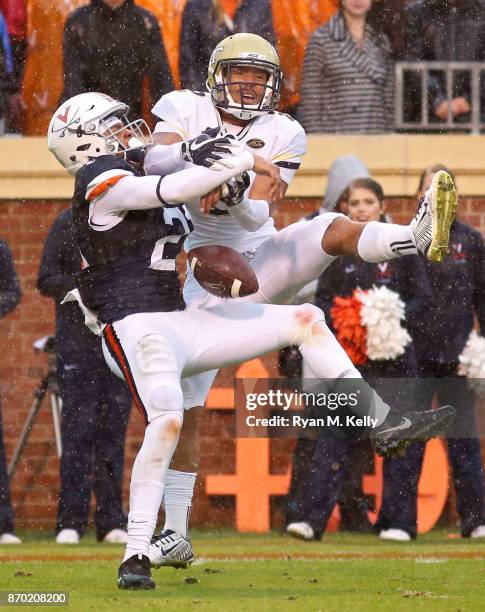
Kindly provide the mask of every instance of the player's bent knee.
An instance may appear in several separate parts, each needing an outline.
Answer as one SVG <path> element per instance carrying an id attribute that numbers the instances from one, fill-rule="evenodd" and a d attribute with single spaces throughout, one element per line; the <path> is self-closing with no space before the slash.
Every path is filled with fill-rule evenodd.
<path id="1" fill-rule="evenodd" d="M 181 389 L 171 385 L 161 385 L 152 391 L 149 399 L 150 405 L 150 412 L 152 419 L 157 417 L 166 415 L 175 418 L 175 421 L 179 422 L 181 427 L 183 419 L 183 395 Z"/>
<path id="2" fill-rule="evenodd" d="M 339 218 L 335 218 L 327 228 L 322 237 L 321 245 L 324 252 L 331 256 L 348 255 L 355 255 L 357 252 L 357 243 L 364 226 L 363 224 L 352 221 L 343 215 Z"/>
<path id="3" fill-rule="evenodd" d="M 327 325 L 326 325 L 324 312 L 319 308 L 312 304 L 307 303 L 296 307 L 294 315 L 297 323 L 296 332 L 296 340 L 295 344 L 301 344 L 307 341 L 315 334 L 321 333 L 322 329 L 328 329 Z"/>

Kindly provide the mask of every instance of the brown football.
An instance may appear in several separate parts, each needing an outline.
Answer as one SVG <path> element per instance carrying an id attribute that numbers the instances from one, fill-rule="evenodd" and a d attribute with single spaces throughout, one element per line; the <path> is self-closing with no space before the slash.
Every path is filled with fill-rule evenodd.
<path id="1" fill-rule="evenodd" d="M 259 287 L 255 273 L 247 261 L 240 253 L 226 246 L 211 245 L 194 248 L 188 254 L 189 265 L 196 279 L 208 292 L 219 297 L 232 298 L 248 296 L 256 292 Z"/>

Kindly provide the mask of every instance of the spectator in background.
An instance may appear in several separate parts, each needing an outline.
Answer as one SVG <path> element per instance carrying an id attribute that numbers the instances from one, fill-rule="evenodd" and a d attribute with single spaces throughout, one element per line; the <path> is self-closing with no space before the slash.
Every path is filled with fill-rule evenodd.
<path id="1" fill-rule="evenodd" d="M 9 133 L 19 133 L 22 131 L 23 105 L 21 95 L 22 81 L 26 52 L 26 4 L 25 0 L 0 0 L 0 15 L 2 12 L 7 25 L 12 55 L 11 87 L 12 91 L 6 110 L 6 131 Z"/>
<path id="2" fill-rule="evenodd" d="M 341 0 L 340 10 L 328 23 L 316 30 L 307 44 L 301 83 L 301 122 L 306 132 L 359 133 L 379 133 L 392 131 L 394 114 L 393 101 L 394 83 L 393 74 L 394 68 L 389 41 L 384 34 L 375 30 L 369 25 L 368 16 L 371 10 L 372 0 Z"/>
<path id="3" fill-rule="evenodd" d="M 0 407 L 0 544 L 20 544 L 21 540 L 13 534 L 14 528 L 14 520 L 10 497 L 9 484 L 5 450 L 3 439 L 3 433 L 1 411 Z M 21 296 L 20 285 L 15 270 L 11 253 L 6 243 L 0 240 L 0 319 L 16 308 L 20 300 Z"/>
<path id="4" fill-rule="evenodd" d="M 131 403 L 131 396 L 124 382 L 113 375 L 108 368 L 103 357 L 99 338 L 89 331 L 76 303 L 60 304 L 66 293 L 74 288 L 76 276 L 81 269 L 81 258 L 74 234 L 70 208 L 56 219 L 50 230 L 44 248 L 37 285 L 42 294 L 54 298 L 56 305 L 56 347 L 58 355 L 57 368 L 61 396 L 63 401 L 62 416 L 62 430 L 61 484 L 57 522 L 57 542 L 61 544 L 77 544 L 87 525 L 91 492 L 95 494 L 96 506 L 94 518 L 98 542 L 126 543 L 126 518 L 122 510 L 121 495 L 126 430 Z"/>
<path id="5" fill-rule="evenodd" d="M 407 0 L 375 0 L 369 17 L 371 26 L 378 30 L 383 31 L 389 39 L 391 46 L 393 58 L 397 60 L 401 58 L 403 53 L 404 39 L 404 33 L 405 11 Z"/>
<path id="6" fill-rule="evenodd" d="M 485 61 L 485 38 L 484 34 L 485 14 L 485 0 L 415 0 L 406 6 L 404 57 L 405 61 Z M 429 95 L 430 117 L 443 121 L 447 119 L 449 109 L 454 120 L 469 120 L 471 108 L 471 84 L 469 76 L 462 72 L 455 73 L 452 86 L 452 101 L 447 100 L 445 73 L 431 72 L 429 82 Z M 409 74 L 406 80 L 405 102 L 407 119 L 414 122 L 420 118 L 421 92 L 420 77 Z"/>
<path id="7" fill-rule="evenodd" d="M 150 92 L 153 100 L 157 100 L 165 93 L 173 89 L 173 83 L 157 20 L 152 13 L 136 5 L 133 0 L 91 0 L 90 4 L 74 11 L 66 20 L 64 40 L 64 73 L 65 81 L 61 101 L 83 92 L 96 91 L 107 94 L 116 99 L 124 100 L 130 107 L 132 117 L 140 117 L 142 113 L 143 78 L 148 76 L 150 83 Z"/>
<path id="8" fill-rule="evenodd" d="M 210 56 L 219 41 L 228 36 L 235 33 L 253 33 L 262 36 L 275 47 L 275 37 L 273 25 L 270 0 L 189 0 L 183 14 L 180 47 L 180 76 L 182 88 L 206 92 L 207 67 Z"/>
<path id="9" fill-rule="evenodd" d="M 302 486 L 304 497 L 298 521 L 287 526 L 287 533 L 309 540 L 319 539 L 325 530 L 329 518 L 337 501 L 343 501 L 348 506 L 352 506 L 353 521 L 360 531 L 371 527 L 367 517 L 367 502 L 362 493 L 362 478 L 365 473 L 372 472 L 373 452 L 369 441 L 346 438 L 331 438 L 324 435 L 316 443 L 313 455 L 312 468 Z M 333 309 L 337 297 L 349 297 L 356 288 L 366 290 L 376 287 L 386 287 L 400 296 L 406 307 L 406 327 L 410 332 L 423 315 L 424 296 L 429 296 L 429 289 L 421 260 L 416 256 L 374 264 L 347 257 L 340 258 L 320 277 L 314 303 L 324 310 L 329 326 L 333 325 Z M 414 347 L 410 342 L 401 356 L 391 360 L 368 360 L 358 366 L 364 378 L 371 378 L 385 401 L 397 402 L 401 411 L 415 410 L 415 402 L 411 392 L 381 383 L 382 378 L 415 378 L 417 374 L 417 362 Z M 351 181 L 345 196 L 349 216 L 352 220 L 362 222 L 385 221 L 385 207 L 384 196 L 381 186 L 370 177 Z M 357 472 L 357 479 L 353 475 L 347 484 L 352 472 Z M 339 339 L 339 330 L 335 329 L 336 335 Z M 341 342 L 345 343 L 345 338 L 340 338 Z"/>
<path id="10" fill-rule="evenodd" d="M 476 433 L 473 391 L 468 387 L 466 378 L 458 375 L 458 359 L 464 348 L 474 323 L 474 313 L 478 320 L 482 336 L 485 331 L 485 245 L 481 234 L 457 219 L 451 227 L 450 253 L 439 266 L 425 260 L 425 267 L 431 288 L 431 294 L 426 302 L 426 315 L 422 317 L 419 333 L 414 336 L 419 365 L 421 408 L 428 409 L 435 395 L 459 407 L 459 419 L 454 426 L 456 437 L 448 436 L 448 453 L 456 495 L 456 504 L 461 524 L 462 537 L 485 538 L 485 497 L 484 476 L 480 453 L 480 442 Z M 418 481 L 423 459 L 424 445 L 417 443 L 403 458 L 386 461 L 384 474 L 385 494 L 377 525 L 388 533 L 383 537 L 399 541 L 406 541 L 416 535 L 417 486 L 409 486 L 409 481 L 403 481 L 403 474 L 410 474 L 413 480 Z M 434 173 L 446 168 L 439 164 L 425 169 L 421 176 L 417 195 L 419 199 L 430 185 Z"/>

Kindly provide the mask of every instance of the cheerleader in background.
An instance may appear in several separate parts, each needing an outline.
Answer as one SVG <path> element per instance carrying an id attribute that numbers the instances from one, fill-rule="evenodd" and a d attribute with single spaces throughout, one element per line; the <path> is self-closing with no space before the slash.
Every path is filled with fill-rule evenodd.
<path id="1" fill-rule="evenodd" d="M 335 261 L 319 280 L 315 303 L 325 311 L 328 322 L 364 377 L 376 379 L 403 378 L 417 378 L 418 367 L 412 337 L 419 332 L 418 323 L 422 319 L 424 304 L 430 297 L 430 290 L 421 259 L 417 257 L 407 257 L 376 264 L 364 262 L 348 257 L 342 257 Z M 362 492 L 362 478 L 365 473 L 372 472 L 373 454 L 370 443 L 366 440 L 323 437 L 318 440 L 314 451 L 312 468 L 304 481 L 303 502 L 300 506 L 300 516 L 287 526 L 287 533 L 309 540 L 321 538 L 337 501 L 354 501 L 354 517 L 360 515 L 359 525 L 366 525 L 368 504 Z M 362 178 L 350 182 L 346 195 L 349 217 L 356 222 L 386 221 L 384 193 L 381 186 L 371 178 Z M 376 527 L 385 538 L 388 524 L 399 527 L 399 517 L 394 515 L 399 506 L 399 500 L 389 500 L 384 490 L 383 505 Z M 375 381 L 385 401 L 396 400 L 399 390 L 399 384 Z M 416 489 L 418 478 L 414 470 L 402 474 L 402 491 L 411 496 Z M 402 395 L 400 405 L 403 410 L 415 408 L 415 399 L 409 389 Z M 410 452 L 422 453 L 422 444 L 416 444 Z M 392 333 L 386 335 L 391 319 L 394 326 Z M 384 482 L 388 464 L 394 460 L 386 460 L 384 467 Z M 361 317 L 369 319 L 367 327 L 362 325 Z M 374 316 L 377 308 L 381 311 L 379 317 Z M 404 316 L 403 327 L 398 319 Z M 372 325 L 372 318 L 378 323 Z"/>

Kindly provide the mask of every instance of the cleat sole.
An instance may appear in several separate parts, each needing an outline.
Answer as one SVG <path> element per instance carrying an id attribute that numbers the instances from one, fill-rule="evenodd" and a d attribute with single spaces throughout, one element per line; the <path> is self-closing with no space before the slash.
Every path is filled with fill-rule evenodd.
<path id="1" fill-rule="evenodd" d="M 128 583 L 121 579 L 118 579 L 117 584 L 119 589 L 128 590 L 146 590 L 155 589 L 155 583 L 151 582 L 152 583 L 146 582 L 136 584 L 132 583 Z"/>
<path id="2" fill-rule="evenodd" d="M 457 203 L 457 196 L 455 187 L 451 177 L 446 171 L 439 171 L 433 179 L 437 183 L 433 191 L 432 234 L 432 240 L 427 253 L 427 259 L 431 261 L 441 262 L 448 252 L 448 248 L 451 226 L 456 217 Z"/>

